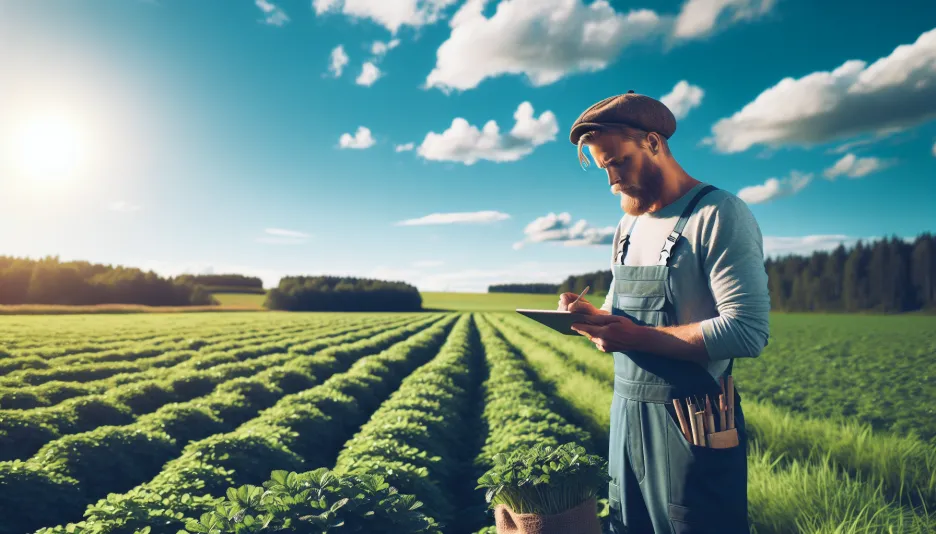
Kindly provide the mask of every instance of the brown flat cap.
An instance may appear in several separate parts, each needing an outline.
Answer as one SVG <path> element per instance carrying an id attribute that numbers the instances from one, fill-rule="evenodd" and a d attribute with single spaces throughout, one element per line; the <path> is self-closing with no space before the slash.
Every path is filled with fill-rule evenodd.
<path id="1" fill-rule="evenodd" d="M 668 140 L 676 130 L 676 120 L 672 112 L 661 102 L 651 97 L 635 93 L 631 89 L 628 93 L 610 97 L 600 101 L 585 110 L 573 124 L 570 133 L 570 140 L 574 146 L 578 144 L 579 137 L 587 131 L 615 125 L 628 126 L 649 132 L 653 130 Z"/>

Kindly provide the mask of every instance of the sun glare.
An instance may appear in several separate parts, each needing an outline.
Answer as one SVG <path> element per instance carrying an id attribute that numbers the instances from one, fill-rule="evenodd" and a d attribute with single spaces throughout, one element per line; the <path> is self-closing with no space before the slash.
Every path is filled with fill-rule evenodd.
<path id="1" fill-rule="evenodd" d="M 62 117 L 54 116 L 37 117 L 25 124 L 18 135 L 15 151 L 20 170 L 26 177 L 41 181 L 59 181 L 73 178 L 79 171 L 85 155 L 81 136 L 75 125 Z"/>

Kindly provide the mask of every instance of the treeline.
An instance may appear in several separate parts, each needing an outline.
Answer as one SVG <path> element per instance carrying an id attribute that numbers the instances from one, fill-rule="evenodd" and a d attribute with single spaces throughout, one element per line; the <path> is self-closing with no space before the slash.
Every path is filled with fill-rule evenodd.
<path id="1" fill-rule="evenodd" d="M 255 277 L 238 274 L 212 274 L 190 275 L 186 274 L 178 277 L 178 279 L 204 286 L 207 291 L 215 293 L 220 292 L 253 293 L 264 293 L 263 282 L 259 277 Z"/>
<path id="2" fill-rule="evenodd" d="M 416 287 L 403 282 L 389 281 L 352 277 L 326 276 L 288 276 L 280 279 L 278 287 L 272 289 L 268 292 L 263 306 L 272 310 L 303 311 L 417 311 L 422 309 L 422 298 Z"/>
<path id="3" fill-rule="evenodd" d="M 27 304 L 83 305 L 106 304 L 136 304 L 160 306 L 212 305 L 218 303 L 205 288 L 188 280 L 161 277 L 153 272 L 130 267 L 96 264 L 84 261 L 61 262 L 57 256 L 35 259 L 0 256 L 0 304 L 8 305 Z"/>
<path id="4" fill-rule="evenodd" d="M 510 283 L 508 284 L 496 284 L 488 286 L 488 293 L 502 292 L 509 293 L 526 293 L 549 294 L 553 294 L 557 292 L 558 288 L 558 284 L 538 283 Z"/>
<path id="5" fill-rule="evenodd" d="M 607 293 L 610 287 L 612 278 L 610 270 L 606 271 L 598 271 L 577 275 L 571 275 L 559 284 L 539 283 L 514 283 L 496 284 L 488 286 L 488 293 L 502 292 L 545 294 L 560 294 L 566 292 L 572 292 L 581 293 L 587 285 L 590 293 Z"/>
<path id="6" fill-rule="evenodd" d="M 587 285 L 591 294 L 606 294 L 610 289 L 613 277 L 610 270 L 601 270 L 574 276 L 569 276 L 563 282 L 559 284 L 558 291 L 559 294 L 569 292 L 581 293 Z"/>
<path id="7" fill-rule="evenodd" d="M 858 241 L 854 247 L 847 249 L 842 245 L 831 251 L 816 252 L 808 257 L 792 255 L 775 259 L 768 259 L 765 263 L 768 274 L 772 309 L 781 311 L 902 312 L 936 308 L 936 238 L 930 233 L 924 233 L 910 243 L 895 237 L 869 242 Z"/>
<path id="8" fill-rule="evenodd" d="M 765 259 L 772 309 L 777 311 L 878 312 L 902 312 L 936 308 L 936 237 L 927 231 L 910 243 L 895 237 L 870 241 L 858 241 L 851 249 L 841 245 L 831 251 L 817 251 L 808 256 L 792 255 Z M 553 293 L 580 292 L 588 285 L 590 293 L 606 294 L 611 288 L 612 275 L 609 269 L 566 277 Z M 503 284 L 499 286 L 518 289 L 538 284 Z"/>

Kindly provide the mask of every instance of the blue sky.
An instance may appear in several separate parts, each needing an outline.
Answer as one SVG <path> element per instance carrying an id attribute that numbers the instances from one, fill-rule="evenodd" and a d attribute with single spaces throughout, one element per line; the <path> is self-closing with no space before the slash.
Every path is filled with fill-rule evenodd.
<path id="1" fill-rule="evenodd" d="M 581 170 L 567 133 L 576 116 L 597 100 L 631 90 L 665 100 L 680 118 L 670 146 L 688 173 L 747 199 L 765 235 L 767 253 L 802 252 L 882 236 L 910 237 L 936 229 L 936 8 L 931 0 L 894 2 L 781 0 L 598 2 L 578 0 L 204 0 L 113 0 L 60 2 L 32 0 L 0 5 L 0 255 L 45 256 L 136 266 L 171 275 L 183 272 L 236 272 L 261 276 L 268 287 L 289 274 L 342 274 L 408 281 L 423 290 L 484 291 L 489 283 L 559 281 L 567 275 L 608 268 L 609 236 L 622 213 L 601 169 Z"/>

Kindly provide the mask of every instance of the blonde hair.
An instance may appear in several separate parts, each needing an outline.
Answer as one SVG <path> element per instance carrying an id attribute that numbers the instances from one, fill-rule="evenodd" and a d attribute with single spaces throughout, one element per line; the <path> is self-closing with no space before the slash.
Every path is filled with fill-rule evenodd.
<path id="1" fill-rule="evenodd" d="M 584 153 L 584 146 L 594 141 L 603 134 L 612 133 L 617 135 L 626 140 L 631 140 L 635 142 L 639 145 L 643 144 L 647 139 L 649 132 L 624 125 L 608 125 L 601 128 L 587 131 L 579 137 L 577 145 L 578 149 L 578 157 L 580 164 L 584 170 L 590 163 L 587 157 Z M 661 136 L 663 153 L 669 153 L 668 144 L 665 137 Z"/>

